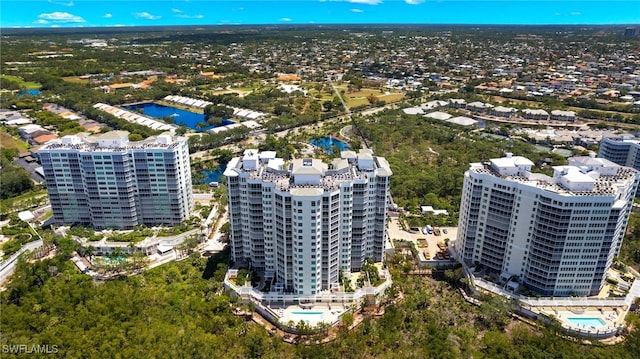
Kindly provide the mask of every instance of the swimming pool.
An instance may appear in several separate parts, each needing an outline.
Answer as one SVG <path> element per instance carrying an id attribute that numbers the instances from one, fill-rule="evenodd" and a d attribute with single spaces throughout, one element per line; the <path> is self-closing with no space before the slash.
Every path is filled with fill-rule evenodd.
<path id="1" fill-rule="evenodd" d="M 607 324 L 606 323 L 605 321 L 599 318 L 585 318 L 576 317 L 572 318 L 568 318 L 569 322 L 574 325 L 578 327 L 584 328 L 588 328 L 592 327 L 597 328 L 603 327 Z"/>
<path id="2" fill-rule="evenodd" d="M 323 319 L 324 313 L 315 311 L 296 311 L 291 313 L 290 319 L 295 322 L 299 322 L 301 320 L 305 321 L 310 324 L 316 324 L 324 320 Z"/>
<path id="3" fill-rule="evenodd" d="M 106 256 L 101 259 L 107 264 L 117 264 L 122 262 L 126 260 L 126 257 L 123 256 L 111 257 Z"/>

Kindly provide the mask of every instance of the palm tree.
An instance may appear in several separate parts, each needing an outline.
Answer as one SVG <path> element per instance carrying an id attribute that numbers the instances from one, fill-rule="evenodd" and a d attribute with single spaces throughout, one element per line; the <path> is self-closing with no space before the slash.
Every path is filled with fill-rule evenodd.
<path id="1" fill-rule="evenodd" d="M 85 246 L 87 247 L 83 247 L 83 251 L 85 258 L 87 258 L 91 263 L 95 252 L 95 248 L 92 246 Z"/>

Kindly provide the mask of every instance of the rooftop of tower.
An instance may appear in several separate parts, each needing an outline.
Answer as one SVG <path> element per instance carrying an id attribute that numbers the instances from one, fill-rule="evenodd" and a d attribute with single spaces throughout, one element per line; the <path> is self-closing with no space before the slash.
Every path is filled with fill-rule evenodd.
<path id="1" fill-rule="evenodd" d="M 603 140 L 606 139 L 610 141 L 620 142 L 627 143 L 640 144 L 640 138 L 634 136 L 628 135 L 621 135 L 623 136 L 609 137 L 604 137 Z"/>
<path id="2" fill-rule="evenodd" d="M 161 134 L 156 136 L 152 136 L 140 141 L 130 142 L 128 137 L 129 133 L 126 131 L 111 131 L 103 134 L 91 135 L 84 133 L 65 136 L 60 139 L 50 141 L 42 147 L 40 151 L 53 150 L 74 150 L 88 152 L 120 152 L 135 149 L 173 149 L 185 140 L 183 137 L 179 137 L 167 132 Z"/>
<path id="3" fill-rule="evenodd" d="M 230 161 L 224 174 L 228 177 L 237 176 L 241 173 L 247 173 L 251 179 L 274 183 L 277 190 L 286 191 L 296 188 L 321 188 L 327 191 L 331 191 L 339 189 L 341 183 L 346 183 L 360 180 L 364 182 L 370 176 L 388 177 L 393 174 L 385 158 L 373 156 L 373 151 L 366 149 L 362 149 L 357 153 L 353 151 L 342 151 L 340 158 L 336 158 L 329 164 L 313 158 L 296 159 L 286 162 L 281 158 L 276 157 L 275 152 L 269 151 L 260 152 L 254 149 L 247 149 L 242 157 L 238 157 Z"/>
<path id="4" fill-rule="evenodd" d="M 627 167 L 621 166 L 602 158 L 596 158 L 594 154 L 587 156 L 573 157 L 569 159 L 569 165 L 563 166 L 553 166 L 554 172 L 552 177 L 539 173 L 530 172 L 534 163 L 524 157 L 507 154 L 506 157 L 495 159 L 482 163 L 471 163 L 469 171 L 476 173 L 485 174 L 542 189 L 551 192 L 569 196 L 615 196 L 635 181 L 640 174 L 637 170 Z"/>

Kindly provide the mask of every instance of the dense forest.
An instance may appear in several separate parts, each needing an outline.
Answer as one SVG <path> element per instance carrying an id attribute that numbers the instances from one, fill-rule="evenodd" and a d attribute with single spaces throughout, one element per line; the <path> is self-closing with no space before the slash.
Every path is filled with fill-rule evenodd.
<path id="1" fill-rule="evenodd" d="M 377 318 L 369 317 L 352 331 L 340 329 L 335 340 L 327 344 L 301 345 L 287 344 L 258 325 L 232 314 L 235 300 L 222 291 L 222 283 L 228 259 L 228 251 L 208 259 L 200 257 L 197 253 L 180 262 L 173 262 L 138 275 L 105 282 L 94 282 L 90 277 L 78 272 L 68 258 L 69 246 L 63 244 L 61 253 L 55 257 L 31 263 L 21 262 L 12 280 L 0 295 L 2 305 L 0 345 L 18 344 L 58 346 L 57 356 L 71 358 L 144 358 L 179 357 L 190 358 L 409 358 L 630 358 L 636 358 L 640 350 L 640 335 L 634 330 L 623 343 L 612 346 L 595 343 L 588 346 L 572 338 L 564 337 L 557 327 L 534 327 L 511 318 L 509 314 L 509 304 L 495 297 L 483 298 L 483 303 L 479 308 L 465 302 L 456 290 L 457 281 L 437 281 L 428 277 L 402 275 L 391 261 L 395 282 L 394 291 L 403 292 L 402 298 L 387 307 L 384 316 Z M 629 320 L 636 325 L 640 324 L 637 315 L 630 315 Z"/>

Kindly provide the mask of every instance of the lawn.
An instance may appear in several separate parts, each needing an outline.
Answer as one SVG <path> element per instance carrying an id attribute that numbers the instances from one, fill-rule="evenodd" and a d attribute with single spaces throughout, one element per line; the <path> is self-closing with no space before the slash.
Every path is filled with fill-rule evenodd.
<path id="1" fill-rule="evenodd" d="M 3 148 L 16 148 L 21 152 L 28 150 L 29 146 L 28 143 L 25 142 L 21 140 L 15 138 L 3 130 L 1 131 L 0 132 L 0 144 L 1 144 Z"/>
<path id="2" fill-rule="evenodd" d="M 381 100 L 383 100 L 388 103 L 391 102 L 395 102 L 403 99 L 404 98 L 404 94 L 400 93 L 388 93 L 390 94 L 386 94 L 378 96 L 377 97 Z"/>
<path id="3" fill-rule="evenodd" d="M 62 79 L 66 82 L 80 84 L 88 84 L 89 82 L 89 80 L 85 78 L 84 79 L 79 76 L 69 76 L 67 77 L 63 77 Z"/>
<path id="4" fill-rule="evenodd" d="M 366 88 L 359 91 L 350 93 L 346 93 L 344 96 L 348 106 L 351 107 L 355 107 L 369 104 L 367 97 L 371 95 L 375 96 L 380 100 L 384 101 L 388 103 L 393 102 L 400 100 L 405 96 L 401 93 L 381 93 L 379 89 L 366 89 Z"/>
<path id="5" fill-rule="evenodd" d="M 41 84 L 34 82 L 26 82 L 22 79 L 16 76 L 10 75 L 6 75 L 2 74 L 4 75 L 0 75 L 0 78 L 6 80 L 18 83 L 20 87 L 29 90 L 35 89 L 39 89 L 43 86 Z"/>
<path id="6" fill-rule="evenodd" d="M 346 99 L 346 103 L 349 108 L 357 107 L 360 106 L 365 105 L 369 105 L 369 102 L 366 97 L 361 97 L 363 98 L 350 98 Z"/>
<path id="7" fill-rule="evenodd" d="M 204 113 L 204 110 L 199 108 L 182 105 L 178 103 L 168 101 L 158 100 L 154 103 L 161 105 L 169 107 L 172 107 L 195 113 L 202 114 Z"/>

